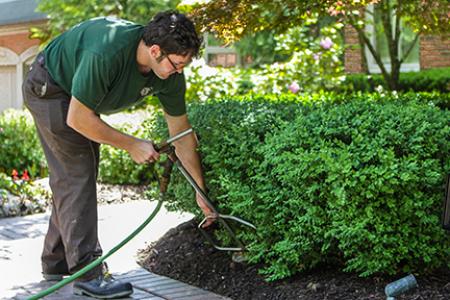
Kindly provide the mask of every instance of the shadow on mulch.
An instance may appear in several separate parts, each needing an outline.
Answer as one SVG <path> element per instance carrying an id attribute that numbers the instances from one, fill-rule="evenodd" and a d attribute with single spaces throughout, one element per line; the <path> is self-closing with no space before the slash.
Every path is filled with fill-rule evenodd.
<path id="1" fill-rule="evenodd" d="M 207 244 L 196 226 L 195 220 L 191 220 L 172 229 L 161 238 L 139 254 L 141 266 L 154 273 L 172 278 L 236 300 L 274 299 L 299 299 L 312 300 L 325 299 L 330 300 L 359 299 L 387 299 L 384 290 L 386 284 L 399 278 L 384 278 L 380 277 L 368 278 L 360 278 L 354 274 L 341 272 L 338 268 L 324 267 L 283 280 L 275 282 L 266 282 L 263 276 L 258 274 L 258 265 L 239 264 L 232 261 L 230 253 L 219 251 Z M 446 270 L 427 277 L 416 277 L 419 287 L 395 298 L 396 299 L 433 300 L 450 299 L 450 270 Z"/>

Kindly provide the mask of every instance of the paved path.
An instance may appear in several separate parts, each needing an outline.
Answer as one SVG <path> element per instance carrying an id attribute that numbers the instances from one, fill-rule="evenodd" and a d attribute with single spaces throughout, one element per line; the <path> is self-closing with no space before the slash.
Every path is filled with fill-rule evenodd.
<path id="1" fill-rule="evenodd" d="M 49 213 L 20 217 L 0 219 L 0 299 L 24 299 L 35 293 L 51 286 L 52 285 L 41 281 L 40 256 L 48 221 Z M 193 215 L 173 213 L 161 208 L 160 212 L 142 232 L 107 260 L 110 271 L 118 278 L 129 280 L 134 284 L 135 288 L 131 299 L 166 299 L 201 300 L 228 299 L 188 285 L 175 280 L 148 272 L 137 265 L 135 255 L 139 249 L 145 249 L 149 243 L 157 240 L 168 230 L 187 220 L 191 219 Z M 105 254 L 125 238 L 145 220 L 156 206 L 156 202 L 142 201 L 134 201 L 121 204 L 99 205 L 99 237 Z M 85 297 L 73 296 L 70 284 L 55 293 L 44 298 L 47 299 L 93 299 Z"/>

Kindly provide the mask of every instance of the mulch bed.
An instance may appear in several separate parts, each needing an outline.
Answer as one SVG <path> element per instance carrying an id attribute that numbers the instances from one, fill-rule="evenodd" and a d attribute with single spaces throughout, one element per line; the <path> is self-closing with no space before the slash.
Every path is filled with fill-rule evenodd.
<path id="1" fill-rule="evenodd" d="M 140 263 L 144 268 L 154 273 L 166 276 L 236 300 L 275 299 L 315 299 L 337 299 L 341 300 L 348 299 L 387 299 L 384 290 L 386 284 L 400 278 L 386 277 L 360 278 L 354 274 L 341 272 L 337 267 L 323 266 L 309 272 L 300 274 L 287 279 L 274 282 L 266 282 L 263 276 L 258 274 L 259 265 L 253 265 L 233 262 L 230 253 L 216 250 L 204 241 L 203 237 L 196 227 L 196 222 L 192 220 L 182 224 L 166 233 L 162 238 L 139 253 Z M 450 270 L 447 269 L 426 277 L 417 277 L 418 287 L 394 299 L 434 300 L 450 299 Z"/>

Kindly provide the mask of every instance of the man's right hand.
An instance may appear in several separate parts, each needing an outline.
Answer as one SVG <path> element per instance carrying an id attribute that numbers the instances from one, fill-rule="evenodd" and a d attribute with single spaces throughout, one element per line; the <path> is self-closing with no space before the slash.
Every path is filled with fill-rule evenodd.
<path id="1" fill-rule="evenodd" d="M 160 159 L 160 154 L 156 151 L 151 141 L 135 138 L 135 140 L 130 146 L 127 150 L 131 157 L 135 162 L 140 164 L 147 163 L 152 163 Z"/>

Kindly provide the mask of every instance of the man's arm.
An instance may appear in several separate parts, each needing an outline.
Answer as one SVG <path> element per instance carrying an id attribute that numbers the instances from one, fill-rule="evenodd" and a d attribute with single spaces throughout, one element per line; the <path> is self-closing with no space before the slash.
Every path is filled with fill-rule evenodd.
<path id="1" fill-rule="evenodd" d="M 202 171 L 199 154 L 198 155 L 197 149 L 198 145 L 196 137 L 194 133 L 192 133 L 178 140 L 173 143 L 176 149 L 177 154 L 183 165 L 203 191 L 205 191 L 205 184 Z M 181 116 L 174 117 L 169 115 L 166 112 L 165 117 L 168 127 L 170 136 L 173 136 L 191 127 L 186 114 Z M 201 196 L 197 193 L 196 197 L 197 203 L 202 210 L 205 216 L 215 217 L 212 211 L 206 204 Z M 205 223 L 203 227 L 207 227 L 214 222 L 214 217 Z"/>
<path id="2" fill-rule="evenodd" d="M 67 119 L 67 125 L 89 139 L 102 144 L 107 144 L 127 151 L 135 162 L 142 163 L 153 161 L 159 159 L 159 153 L 155 151 L 153 144 L 149 141 L 143 140 L 121 132 L 115 129 L 102 120 L 100 118 L 94 111 L 83 104 L 74 97 L 72 97 L 69 107 Z"/>

